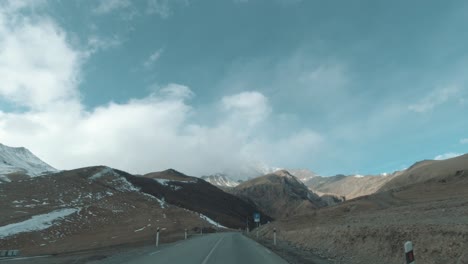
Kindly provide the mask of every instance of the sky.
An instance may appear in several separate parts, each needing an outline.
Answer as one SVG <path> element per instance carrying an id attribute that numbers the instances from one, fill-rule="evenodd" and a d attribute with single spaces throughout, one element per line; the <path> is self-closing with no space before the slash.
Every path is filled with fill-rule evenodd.
<path id="1" fill-rule="evenodd" d="M 172 168 L 196 176 L 222 172 L 242 179 L 261 168 L 307 168 L 321 175 L 386 173 L 406 168 L 422 159 L 445 159 L 468 152 L 468 30 L 468 1 L 394 1 L 356 0 L 350 1 L 288 0 L 52 0 L 0 0 L 0 143 L 11 146 L 24 146 L 48 163 L 61 170 L 96 165 L 105 165 L 135 173 L 144 173 Z"/>

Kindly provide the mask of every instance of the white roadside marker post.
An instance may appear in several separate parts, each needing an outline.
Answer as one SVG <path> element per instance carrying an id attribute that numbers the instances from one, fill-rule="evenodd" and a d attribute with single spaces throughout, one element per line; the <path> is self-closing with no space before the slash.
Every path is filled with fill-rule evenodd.
<path id="1" fill-rule="evenodd" d="M 277 242 L 276 237 L 276 228 L 274 228 L 274 243 L 275 247 L 277 243 L 276 240 Z"/>
<path id="2" fill-rule="evenodd" d="M 160 246 L 159 245 L 159 235 L 160 229 L 161 228 L 157 227 L 156 240 L 156 247 Z"/>
<path id="3" fill-rule="evenodd" d="M 187 229 L 185 229 L 185 241 L 187 238 Z"/>
<path id="4" fill-rule="evenodd" d="M 411 241 L 407 241 L 404 245 L 406 261 L 406 264 L 416 264 L 413 250 L 413 245 Z"/>

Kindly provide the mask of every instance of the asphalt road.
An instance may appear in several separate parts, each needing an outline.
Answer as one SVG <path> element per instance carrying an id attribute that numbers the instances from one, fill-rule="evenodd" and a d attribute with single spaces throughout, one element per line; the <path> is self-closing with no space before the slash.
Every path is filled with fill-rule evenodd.
<path id="1" fill-rule="evenodd" d="M 150 252 L 143 256 L 139 256 L 132 260 L 125 262 L 131 264 L 184 264 L 188 263 L 192 264 L 216 264 L 220 263 L 225 264 L 250 264 L 287 264 L 287 262 L 271 251 L 254 241 L 246 237 L 239 233 L 216 233 L 197 237 L 184 241 Z"/>

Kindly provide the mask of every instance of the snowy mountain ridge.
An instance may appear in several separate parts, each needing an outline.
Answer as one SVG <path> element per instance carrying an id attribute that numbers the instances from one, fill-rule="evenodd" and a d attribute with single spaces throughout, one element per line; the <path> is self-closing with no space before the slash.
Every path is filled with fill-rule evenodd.
<path id="1" fill-rule="evenodd" d="M 0 143 L 0 180 L 9 181 L 8 177 L 6 175 L 14 174 L 18 173 L 27 175 L 33 177 L 41 175 L 50 172 L 57 172 L 57 170 L 41 160 L 27 149 L 23 147 L 11 147 L 4 145 Z"/>
<path id="2" fill-rule="evenodd" d="M 218 173 L 211 175 L 207 176 L 203 176 L 200 178 L 216 186 L 221 187 L 235 187 L 240 184 L 239 183 L 231 179 L 231 178 L 224 174 L 220 173 Z"/>

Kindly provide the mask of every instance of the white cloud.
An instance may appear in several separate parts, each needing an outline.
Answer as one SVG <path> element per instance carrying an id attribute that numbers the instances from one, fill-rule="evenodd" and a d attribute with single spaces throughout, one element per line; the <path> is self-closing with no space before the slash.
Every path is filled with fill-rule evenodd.
<path id="1" fill-rule="evenodd" d="M 468 138 L 464 138 L 460 140 L 460 143 L 463 144 L 468 144 Z"/>
<path id="2" fill-rule="evenodd" d="M 451 153 L 447 153 L 439 155 L 438 154 L 435 158 L 434 156 L 434 160 L 443 160 L 452 158 L 463 155 L 461 153 L 457 153 L 449 152 Z"/>
<path id="3" fill-rule="evenodd" d="M 0 113 L 0 137 L 5 144 L 16 146 L 22 145 L 27 147 L 51 164 L 61 169 L 70 169 L 85 166 L 103 164 L 136 173 L 144 173 L 171 167 L 193 175 L 202 175 L 221 171 L 240 176 L 251 176 L 254 164 L 270 164 L 278 162 L 285 164 L 296 161 L 298 155 L 310 156 L 310 151 L 315 151 L 322 140 L 319 134 L 306 130 L 275 140 L 256 133 L 263 128 L 257 125 L 261 118 L 266 118 L 264 110 L 258 110 L 252 105 L 247 106 L 233 102 L 232 98 L 240 98 L 246 95 L 231 95 L 227 104 L 231 106 L 226 108 L 219 121 L 209 126 L 193 122 L 192 117 L 197 114 L 197 109 L 185 102 L 194 94 L 187 86 L 171 84 L 145 98 L 131 100 L 122 104 L 110 103 L 87 112 L 77 101 L 71 101 L 66 104 L 57 104 L 45 111 L 35 111 L 24 113 Z M 260 105 L 261 109 L 270 108 L 265 105 Z"/>
<path id="4" fill-rule="evenodd" d="M 269 105 L 268 100 L 264 95 L 258 92 L 254 91 L 247 92 L 242 92 L 238 94 L 222 97 L 222 105 L 223 109 L 229 111 L 233 122 L 247 122 L 248 125 L 252 125 L 256 124 L 261 121 L 266 119 L 271 112 L 271 109 Z"/>
<path id="5" fill-rule="evenodd" d="M 147 13 L 150 14 L 155 14 L 159 16 L 164 19 L 169 17 L 171 14 L 171 8 L 170 10 L 169 0 L 148 0 Z"/>
<path id="6" fill-rule="evenodd" d="M 151 15 L 156 15 L 163 19 L 167 19 L 169 17 L 173 14 L 173 10 L 175 6 L 187 6 L 191 3 L 190 2 L 189 0 L 147 0 L 146 14 Z"/>
<path id="7" fill-rule="evenodd" d="M 199 110 L 187 102 L 196 95 L 189 87 L 177 83 L 164 86 L 143 98 L 131 99 L 124 103 L 110 103 L 90 109 L 82 105 L 79 89 L 80 73 L 86 59 L 96 51 L 107 46 L 98 40 L 91 40 L 85 52 L 70 47 L 65 32 L 51 20 L 43 17 L 34 21 L 23 17 L 18 12 L 13 24 L 10 16 L 0 11 L 0 38 L 3 42 L 0 52 L 0 94 L 2 100 L 22 105 L 27 110 L 20 112 L 7 112 L 0 110 L 0 138 L 3 144 L 15 146 L 25 146 L 52 165 L 60 169 L 67 169 L 102 164 L 137 173 L 143 173 L 172 167 L 193 175 L 198 175 L 222 171 L 236 171 L 242 176 L 249 176 L 247 168 L 253 164 L 270 164 L 277 161 L 280 156 L 284 165 L 295 160 L 295 156 L 285 153 L 298 153 L 309 156 L 311 150 L 315 151 L 322 138 L 313 131 L 306 130 L 279 138 L 270 138 L 262 125 L 273 113 L 267 98 L 258 91 L 240 92 L 221 98 L 211 111 L 221 110 L 217 119 L 209 125 L 195 121 Z M 279 149 L 282 154 L 274 155 Z"/>
<path id="8" fill-rule="evenodd" d="M 190 99 L 196 95 L 191 91 L 189 87 L 183 85 L 175 84 L 169 84 L 169 85 L 161 89 L 160 88 L 160 93 L 166 97 L 166 98 L 173 99 Z"/>
<path id="9" fill-rule="evenodd" d="M 5 13 L 9 13 L 18 11 L 19 10 L 27 8 L 32 9 L 34 9 L 39 8 L 45 5 L 46 5 L 46 0 L 1 0 L 0 2 L 2 6 L 1 7 L 2 11 L 5 11 Z"/>
<path id="10" fill-rule="evenodd" d="M 36 109 L 48 107 L 49 103 L 53 101 L 65 101 L 78 96 L 77 86 L 80 67 L 80 53 L 73 50 L 67 42 L 65 32 L 49 19 L 40 17 L 33 20 L 16 15 L 12 12 L 0 13 L 0 34 L 2 41 L 0 52 L 0 97 L 4 97 L 16 104 Z"/>
<path id="11" fill-rule="evenodd" d="M 151 67 L 160 57 L 161 56 L 163 51 L 162 49 L 158 49 L 150 55 L 146 61 L 144 62 L 144 66 L 147 68 Z"/>
<path id="12" fill-rule="evenodd" d="M 106 14 L 111 12 L 115 10 L 123 9 L 127 8 L 131 6 L 131 2 L 128 0 L 100 0 L 98 5 L 94 8 L 93 12 L 97 14 Z"/>
<path id="13" fill-rule="evenodd" d="M 122 40 L 115 36 L 109 38 L 93 35 L 88 38 L 87 47 L 85 54 L 85 56 L 90 56 L 95 53 L 100 51 L 105 50 L 116 47 L 122 44 Z"/>
<path id="14" fill-rule="evenodd" d="M 422 99 L 418 103 L 412 104 L 408 107 L 408 109 L 415 112 L 422 113 L 427 112 L 444 103 L 458 94 L 460 90 L 457 86 L 449 86 L 433 90 L 432 92 L 428 94 Z"/>

